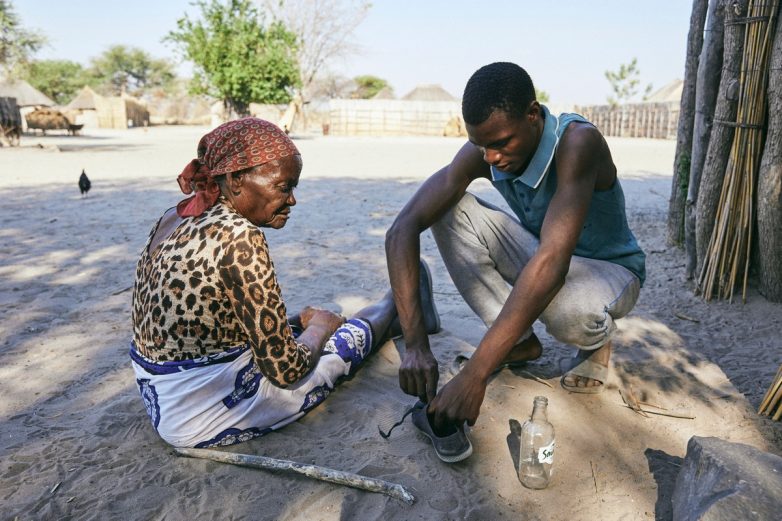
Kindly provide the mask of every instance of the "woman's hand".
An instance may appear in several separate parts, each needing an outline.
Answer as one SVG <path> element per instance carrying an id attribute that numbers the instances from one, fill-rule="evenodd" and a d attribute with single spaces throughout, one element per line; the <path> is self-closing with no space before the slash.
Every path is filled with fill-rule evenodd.
<path id="1" fill-rule="evenodd" d="M 344 322 L 344 317 L 323 309 L 307 306 L 302 310 L 298 316 L 301 326 L 304 330 L 302 334 L 298 337 L 298 341 L 306 345 L 310 350 L 312 354 L 312 363 L 310 370 L 316 366 L 319 360 L 326 342 L 333 334 Z"/>
<path id="2" fill-rule="evenodd" d="M 345 318 L 340 315 L 324 309 L 307 306 L 301 312 L 299 316 L 302 326 L 305 330 L 311 326 L 326 330 L 329 336 L 333 334 L 344 322 Z"/>

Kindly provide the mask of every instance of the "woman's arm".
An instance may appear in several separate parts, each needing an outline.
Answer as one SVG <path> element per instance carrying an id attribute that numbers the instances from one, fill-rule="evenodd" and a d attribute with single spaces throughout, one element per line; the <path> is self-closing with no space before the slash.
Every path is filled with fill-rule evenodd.
<path id="1" fill-rule="evenodd" d="M 294 338 L 288 322 L 286 310 L 263 232 L 249 227 L 230 234 L 224 245 L 222 256 L 218 264 L 219 273 L 227 297 L 235 314 L 249 338 L 255 360 L 264 376 L 277 387 L 285 387 L 297 382 L 316 366 L 324 343 L 333 332 L 325 321 L 315 321 L 305 329 L 298 341 Z"/>

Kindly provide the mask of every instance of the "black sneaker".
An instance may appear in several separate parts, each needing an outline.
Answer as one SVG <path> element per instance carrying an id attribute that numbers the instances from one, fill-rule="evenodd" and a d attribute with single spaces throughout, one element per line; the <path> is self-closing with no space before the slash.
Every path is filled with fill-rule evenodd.
<path id="1" fill-rule="evenodd" d="M 454 427 L 452 433 L 442 436 L 437 436 L 434 432 L 429 420 L 427 412 L 427 405 L 420 401 L 415 406 L 412 416 L 413 424 L 425 435 L 430 439 L 437 455 L 441 460 L 447 463 L 453 463 L 461 461 L 467 458 L 471 455 L 473 450 L 472 445 L 462 426 Z"/>
<path id="2" fill-rule="evenodd" d="M 419 266 L 419 288 L 425 328 L 427 334 L 433 334 L 438 333 L 441 329 L 440 318 L 435 305 L 431 273 L 429 267 L 423 259 L 420 259 Z M 402 335 L 402 330 L 398 318 L 396 316 L 389 327 L 389 336 L 395 338 Z"/>

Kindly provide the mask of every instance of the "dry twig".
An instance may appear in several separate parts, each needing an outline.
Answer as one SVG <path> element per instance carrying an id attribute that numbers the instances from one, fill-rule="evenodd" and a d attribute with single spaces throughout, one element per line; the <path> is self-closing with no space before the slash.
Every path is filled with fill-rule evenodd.
<path id="1" fill-rule="evenodd" d="M 626 406 L 644 417 L 648 417 L 645 411 L 641 408 L 638 400 L 635 395 L 633 391 L 632 386 L 628 386 L 624 389 L 620 388 L 619 391 L 621 397 Z"/>
<path id="2" fill-rule="evenodd" d="M 764 397 L 758 411 L 759 414 L 769 416 L 778 421 L 782 416 L 782 366 L 780 366 L 775 378 Z"/>
<path id="3" fill-rule="evenodd" d="M 553 386 L 548 382 L 526 371 L 520 371 L 522 375 L 528 376 L 536 381 L 545 385 L 553 389 Z"/>
<path id="4" fill-rule="evenodd" d="M 747 285 L 753 238 L 753 227 L 755 219 L 754 203 L 756 187 L 756 177 L 762 152 L 763 128 L 766 117 L 768 72 L 771 47 L 779 7 L 779 3 L 765 0 L 750 0 L 746 19 L 754 19 L 755 23 L 747 24 L 744 36 L 744 47 L 739 81 L 740 85 L 736 121 L 727 123 L 736 126 L 715 217 L 715 224 L 709 241 L 698 284 L 704 299 L 708 301 L 714 296 L 732 301 L 734 290 L 740 277 L 742 281 L 742 300 L 746 301 Z"/>
<path id="5" fill-rule="evenodd" d="M 701 321 L 700 320 L 678 312 L 675 312 L 674 315 L 675 316 L 680 319 L 693 322 L 695 323 L 699 323 Z"/>
<path id="6" fill-rule="evenodd" d="M 645 413 L 643 415 L 647 417 L 646 414 L 650 414 L 669 417 L 685 419 L 696 419 L 690 412 L 658 411 L 654 411 L 642 409 L 639 408 L 641 413 Z M 628 405 L 624 404 L 618 404 L 619 406 L 628 408 L 634 410 L 634 408 Z M 639 412 L 637 409 L 636 412 Z"/>

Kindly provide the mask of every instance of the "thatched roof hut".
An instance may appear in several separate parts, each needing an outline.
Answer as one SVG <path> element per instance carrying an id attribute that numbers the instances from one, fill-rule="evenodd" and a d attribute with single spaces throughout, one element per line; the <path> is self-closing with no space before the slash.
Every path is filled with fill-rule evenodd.
<path id="1" fill-rule="evenodd" d="M 420 85 L 401 98 L 404 100 L 413 101 L 457 101 L 457 99 L 445 90 L 442 86 L 435 84 L 429 85 Z"/>
<path id="2" fill-rule="evenodd" d="M 392 88 L 388 86 L 385 86 L 374 95 L 371 99 L 396 99 Z"/>
<path id="3" fill-rule="evenodd" d="M 86 85 L 64 109 L 74 121 L 87 127 L 112 128 L 123 128 L 145 126 L 149 125 L 149 112 L 143 103 L 137 99 L 126 95 L 115 97 L 99 95 Z"/>
<path id="4" fill-rule="evenodd" d="M 681 99 L 683 88 L 683 81 L 679 79 L 676 79 L 653 93 L 643 101 L 648 102 L 660 103 L 664 102 L 675 102 L 679 103 Z"/>
<path id="5" fill-rule="evenodd" d="M 88 86 L 84 86 L 73 100 L 64 108 L 70 110 L 96 110 L 95 97 L 97 94 Z"/>
<path id="6" fill-rule="evenodd" d="M 0 80 L 0 97 L 7 97 L 16 98 L 17 107 L 38 106 L 53 106 L 56 104 L 52 100 L 24 80 Z"/>

